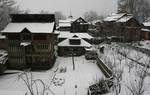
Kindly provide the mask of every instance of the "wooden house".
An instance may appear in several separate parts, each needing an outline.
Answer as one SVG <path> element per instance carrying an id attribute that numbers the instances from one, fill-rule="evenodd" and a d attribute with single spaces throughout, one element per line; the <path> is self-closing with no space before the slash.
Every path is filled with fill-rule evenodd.
<path id="1" fill-rule="evenodd" d="M 150 40 L 150 30 L 145 28 L 144 28 L 142 29 L 141 30 L 141 39 L 146 40 Z"/>
<path id="2" fill-rule="evenodd" d="M 83 33 L 88 31 L 89 24 L 87 23 L 89 22 L 87 22 L 82 18 L 81 17 L 75 20 L 75 21 L 71 23 L 71 31 L 72 33 L 76 32 Z"/>
<path id="3" fill-rule="evenodd" d="M 110 16 L 104 19 L 103 26 L 103 31 L 106 37 L 107 36 L 116 36 L 122 38 L 122 40 L 127 41 L 140 40 L 140 32 L 142 25 L 143 24 L 141 24 L 134 18 L 132 14 L 122 13 L 116 13 L 118 14 L 113 14 Z"/>
<path id="4" fill-rule="evenodd" d="M 64 20 L 59 20 L 59 23 L 57 29 L 59 31 L 69 31 L 70 33 L 71 29 L 71 23 L 75 21 L 75 19 L 71 16 L 66 19 Z"/>
<path id="5" fill-rule="evenodd" d="M 55 58 L 54 51 L 55 38 L 56 38 L 54 33 L 55 27 L 55 18 L 54 14 L 12 14 L 10 15 L 12 20 L 2 32 L 2 34 L 6 36 L 7 47 L 8 53 L 8 67 L 14 69 L 22 69 L 26 68 L 39 69 L 48 69 L 53 66 Z"/>
<path id="6" fill-rule="evenodd" d="M 74 55 L 79 56 L 85 54 L 85 47 L 91 47 L 92 45 L 86 41 L 81 38 L 80 38 L 76 35 L 72 36 L 74 37 L 68 38 L 64 40 L 59 43 L 58 44 L 58 55 L 61 56 L 69 56 Z"/>

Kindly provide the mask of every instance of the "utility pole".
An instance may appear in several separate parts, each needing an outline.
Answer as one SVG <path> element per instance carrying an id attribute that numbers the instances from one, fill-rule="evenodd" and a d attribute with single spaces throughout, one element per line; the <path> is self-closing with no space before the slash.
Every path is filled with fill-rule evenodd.
<path id="1" fill-rule="evenodd" d="M 72 54 L 72 58 L 73 66 L 73 70 L 75 70 L 74 58 L 73 48 L 72 50 L 71 48 Z"/>

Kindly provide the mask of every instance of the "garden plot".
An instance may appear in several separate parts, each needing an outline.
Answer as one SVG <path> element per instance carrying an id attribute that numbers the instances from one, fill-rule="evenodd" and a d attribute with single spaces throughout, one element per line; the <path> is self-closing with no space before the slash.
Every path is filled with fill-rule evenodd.
<path id="1" fill-rule="evenodd" d="M 145 64 L 149 64 L 149 57 L 144 54 L 140 52 L 138 52 L 130 48 L 124 47 L 122 47 L 116 43 L 112 43 L 111 45 L 103 44 L 104 48 L 105 46 L 104 54 L 99 53 L 99 55 L 104 62 L 111 68 L 113 72 L 116 77 L 115 76 L 116 81 L 114 81 L 115 85 L 112 91 L 109 91 L 111 92 L 107 95 L 138 95 L 133 93 L 143 92 L 143 93 L 139 95 L 149 95 L 150 93 L 149 88 L 150 90 L 150 81 L 147 81 L 150 79 L 149 74 L 149 68 L 147 68 L 147 69 L 133 61 L 119 54 L 118 51 L 123 53 L 130 58 L 133 59 L 138 62 Z M 116 85 L 117 87 L 117 91 L 115 87 Z M 119 85 L 121 85 L 121 87 L 118 86 Z M 118 88 L 119 88 L 121 89 L 118 90 Z M 117 93 L 119 94 L 116 94 Z"/>
<path id="2" fill-rule="evenodd" d="M 104 76 L 103 75 L 98 67 L 94 61 L 90 61 L 86 60 L 84 56 L 79 56 L 81 57 L 74 57 L 75 69 L 76 70 L 73 70 L 72 57 L 58 57 L 56 61 L 55 66 L 51 69 L 47 71 L 36 72 L 32 72 L 32 80 L 37 79 L 38 79 L 42 80 L 51 91 L 47 91 L 48 95 L 87 95 L 87 91 L 89 86 L 95 83 L 100 79 Z M 16 95 L 17 92 L 17 95 L 26 95 L 24 94 L 28 91 L 27 95 L 29 95 L 29 92 L 25 84 L 22 80 L 18 78 L 18 75 L 22 73 L 22 71 L 15 71 L 15 74 L 11 74 L 0 76 L 0 95 Z M 38 85 L 38 86 L 40 92 L 42 88 L 42 85 Z M 27 74 L 31 80 L 30 72 L 27 73 Z M 8 71 L 6 72 L 10 72 L 12 71 Z M 17 72 L 19 73 L 16 73 Z M 8 93 L 9 92 L 11 93 Z"/>
<path id="3" fill-rule="evenodd" d="M 59 94 L 68 95 L 87 95 L 87 91 L 89 86 L 93 84 L 97 81 L 103 77 L 103 75 L 100 70 L 97 66 L 95 62 L 93 61 L 89 61 L 85 60 L 84 56 L 80 56 L 82 57 L 74 57 L 75 69 L 74 71 L 73 68 L 73 64 L 72 59 L 71 57 L 63 58 L 57 58 L 60 60 L 64 59 L 63 60 L 65 61 L 61 61 L 59 66 L 57 67 L 59 68 L 56 73 L 56 75 L 54 79 L 54 83 L 51 86 L 52 91 L 54 91 L 56 95 L 61 95 Z"/>

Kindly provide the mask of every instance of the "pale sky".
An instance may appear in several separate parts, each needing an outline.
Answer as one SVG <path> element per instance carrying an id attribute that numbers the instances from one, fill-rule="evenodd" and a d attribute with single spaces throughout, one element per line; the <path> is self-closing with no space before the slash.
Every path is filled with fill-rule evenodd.
<path id="1" fill-rule="evenodd" d="M 117 0 L 15 0 L 22 10 L 23 9 L 28 9 L 32 11 L 32 13 L 38 13 L 42 10 L 48 11 L 51 12 L 58 11 L 62 11 L 64 15 L 68 16 L 70 14 L 70 10 L 72 14 L 74 16 L 83 16 L 83 14 L 87 11 L 91 11 L 89 10 L 96 11 L 99 15 L 104 14 L 109 14 L 113 12 L 116 12 L 117 8 Z"/>

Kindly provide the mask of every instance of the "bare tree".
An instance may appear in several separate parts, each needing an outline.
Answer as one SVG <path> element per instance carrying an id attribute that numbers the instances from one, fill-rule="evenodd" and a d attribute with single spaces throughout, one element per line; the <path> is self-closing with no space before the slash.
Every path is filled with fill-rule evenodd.
<path id="1" fill-rule="evenodd" d="M 101 21 L 104 17 L 103 16 L 99 16 L 96 11 L 88 11 L 90 12 L 85 12 L 83 16 L 86 21 L 91 22 L 95 20 L 101 19 Z"/>
<path id="2" fill-rule="evenodd" d="M 12 14 L 13 12 L 13 14 L 22 12 L 19 7 L 20 6 L 15 6 L 16 2 L 13 0 L 0 0 L 0 30 L 4 29 L 8 23 L 9 23 L 11 19 L 10 20 L 9 14 Z"/>
<path id="3" fill-rule="evenodd" d="M 118 3 L 118 10 L 121 11 L 133 14 L 135 17 L 136 18 L 141 22 L 146 21 L 144 20 L 148 20 L 147 19 L 150 15 L 150 4 L 149 0 L 119 0 Z"/>
<path id="4" fill-rule="evenodd" d="M 49 14 L 49 12 L 44 10 L 42 10 L 41 9 L 40 14 Z"/>
<path id="5" fill-rule="evenodd" d="M 148 68 L 149 60 L 147 59 L 145 59 L 144 63 L 148 65 L 144 66 L 146 67 L 140 66 L 141 67 L 136 69 L 136 74 L 137 78 L 133 81 L 131 81 L 129 86 L 127 86 L 127 87 L 131 93 L 133 95 L 144 95 L 144 93 L 147 89 L 146 85 L 144 83 L 145 79 L 148 75 Z"/>
<path id="6" fill-rule="evenodd" d="M 29 95 L 48 95 L 48 93 L 52 93 L 50 94 L 55 95 L 53 91 L 50 89 L 50 85 L 49 85 L 45 84 L 41 79 L 34 79 L 32 73 L 30 72 L 24 72 L 18 75 L 19 80 L 20 79 L 23 80 L 23 81 L 27 87 L 29 91 Z M 52 78 L 52 81 L 50 83 L 51 85 L 51 83 L 53 80 L 55 78 Z"/>
<path id="7" fill-rule="evenodd" d="M 56 24 L 58 25 L 60 19 L 66 19 L 66 17 L 62 12 L 58 11 L 56 11 L 55 14 Z"/>

